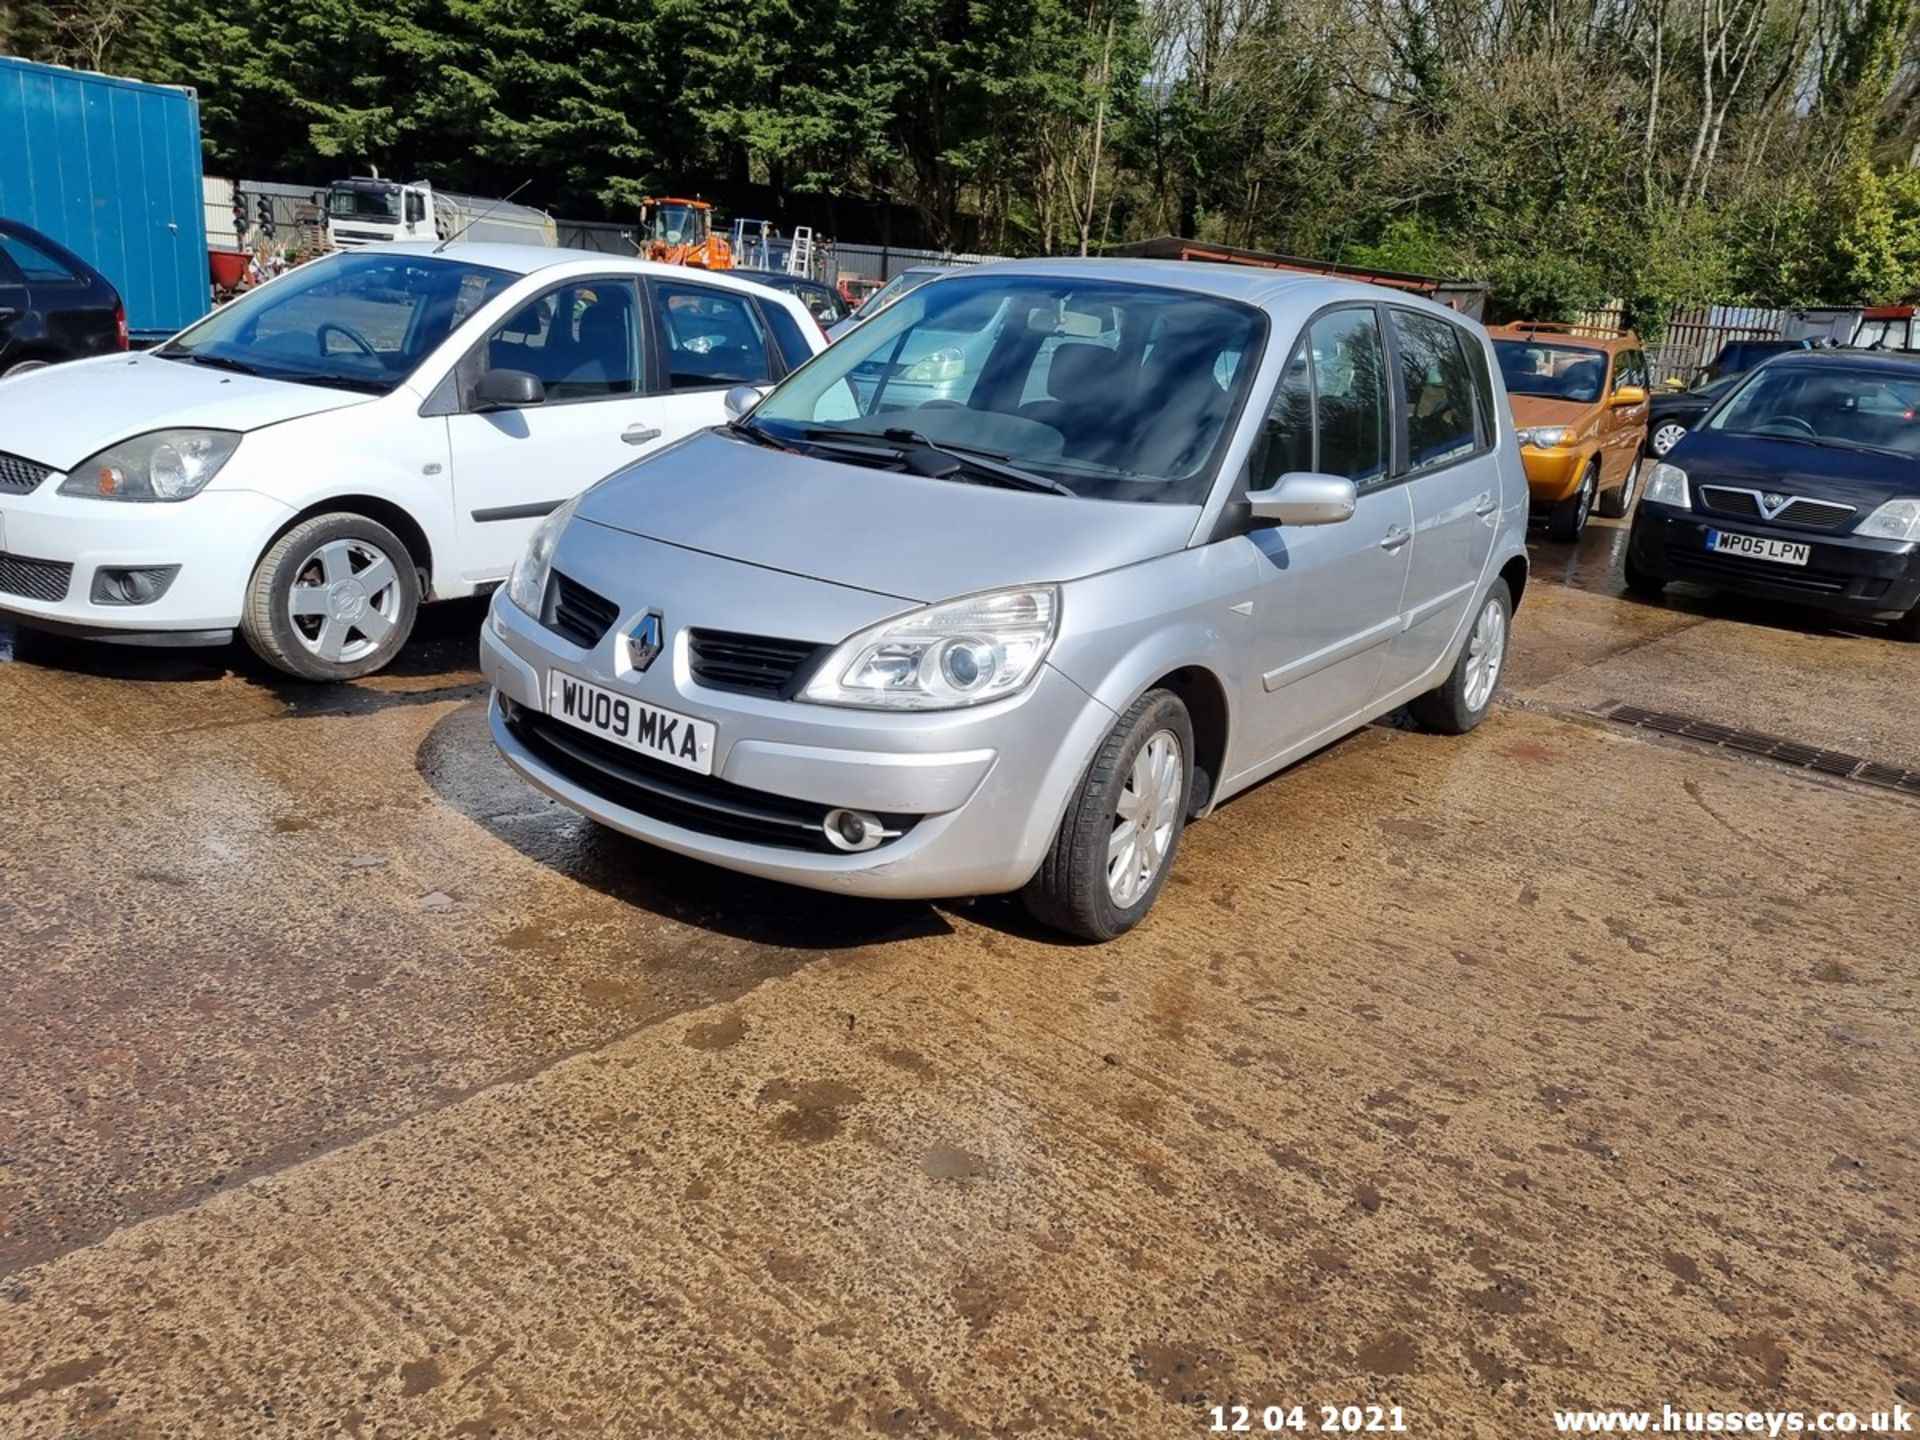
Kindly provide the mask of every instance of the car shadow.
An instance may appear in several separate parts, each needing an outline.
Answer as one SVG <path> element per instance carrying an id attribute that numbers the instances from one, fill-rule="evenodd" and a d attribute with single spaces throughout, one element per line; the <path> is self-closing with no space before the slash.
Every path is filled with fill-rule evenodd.
<path id="1" fill-rule="evenodd" d="M 423 606 L 408 644 L 382 672 L 360 680 L 335 684 L 300 681 L 271 668 L 238 639 L 224 646 L 153 647 L 84 640 L 0 623 L 0 662 L 139 684 L 203 684 L 232 681 L 272 695 L 292 718 L 362 714 L 477 695 L 484 686 L 477 667 L 478 635 L 486 613 L 487 599 L 475 597 Z"/>
<path id="2" fill-rule="evenodd" d="M 440 719 L 416 751 L 416 767 L 431 792 L 499 842 L 597 892 L 654 915 L 758 944 L 810 950 L 839 950 L 954 933 L 941 909 L 927 902 L 887 901 L 814 891 L 732 872 L 651 846 L 586 819 L 528 786 L 495 751 L 488 733 L 485 700 L 477 698 Z"/>

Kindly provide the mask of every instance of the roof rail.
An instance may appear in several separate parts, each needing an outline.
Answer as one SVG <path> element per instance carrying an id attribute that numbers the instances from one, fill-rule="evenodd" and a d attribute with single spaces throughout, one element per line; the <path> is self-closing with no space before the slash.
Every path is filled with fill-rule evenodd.
<path id="1" fill-rule="evenodd" d="M 1587 338 L 1620 339 L 1626 337 L 1633 332 L 1627 329 L 1576 322 L 1528 321 L 1513 321 L 1490 328 L 1511 330 L 1527 333 L 1566 334 Z"/>

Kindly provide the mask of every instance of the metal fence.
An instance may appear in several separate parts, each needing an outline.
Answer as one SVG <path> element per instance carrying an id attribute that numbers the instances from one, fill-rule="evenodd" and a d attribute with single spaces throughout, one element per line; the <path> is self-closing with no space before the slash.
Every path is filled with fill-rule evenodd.
<path id="1" fill-rule="evenodd" d="M 997 255 L 948 252 L 928 249 L 834 242 L 821 246 L 831 268 L 827 278 L 833 280 L 848 276 L 858 276 L 885 281 L 910 268 L 927 265 L 955 268 L 1003 258 Z"/>
<path id="2" fill-rule="evenodd" d="M 1645 346 L 1653 383 L 1657 386 L 1674 380 L 1685 384 L 1731 340 L 1782 338 L 1790 317 L 1786 310 L 1713 304 L 1699 304 L 1674 308 L 1668 315 L 1659 340 Z M 1581 313 L 1574 322 L 1579 329 L 1600 330 L 1625 328 L 1624 306 L 1615 305 Z"/>

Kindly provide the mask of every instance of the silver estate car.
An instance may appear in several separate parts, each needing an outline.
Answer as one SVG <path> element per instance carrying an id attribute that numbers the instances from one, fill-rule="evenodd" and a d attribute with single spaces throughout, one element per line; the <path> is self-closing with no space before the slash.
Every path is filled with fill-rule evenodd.
<path id="1" fill-rule="evenodd" d="M 859 895 L 930 898 L 1017 891 L 1047 924 L 1091 939 L 1113 938 L 1142 919 L 1167 879 L 1185 823 L 1312 751 L 1403 704 L 1434 730 L 1467 732 L 1489 709 L 1526 577 L 1527 484 L 1485 332 L 1453 312 L 1406 294 L 1331 279 L 1166 261 L 1020 261 L 974 268 L 920 287 L 770 390 L 729 395 L 732 419 L 613 475 L 549 517 L 494 602 L 481 639 L 495 744 L 530 783 L 585 815 L 656 846 L 764 877 Z M 849 378 L 885 369 L 930 330 L 943 336 L 942 399 Z"/>

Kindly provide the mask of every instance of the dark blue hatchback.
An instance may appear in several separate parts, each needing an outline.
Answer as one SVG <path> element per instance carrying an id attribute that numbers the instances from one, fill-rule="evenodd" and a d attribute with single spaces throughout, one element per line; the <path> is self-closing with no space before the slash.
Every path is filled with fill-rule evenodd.
<path id="1" fill-rule="evenodd" d="M 1920 359 L 1869 352 L 1809 351 L 1772 359 L 1743 379 L 1653 468 L 1634 518 L 1626 563 L 1626 584 L 1633 593 L 1655 597 L 1669 581 L 1692 581 L 1735 592 L 1806 605 L 1856 618 L 1890 620 L 1901 637 L 1920 641 Z"/>
<path id="2" fill-rule="evenodd" d="M 128 333 L 125 310 L 114 286 L 81 258 L 34 229 L 0 217 L 0 378 L 60 361 L 128 349 Z"/>

